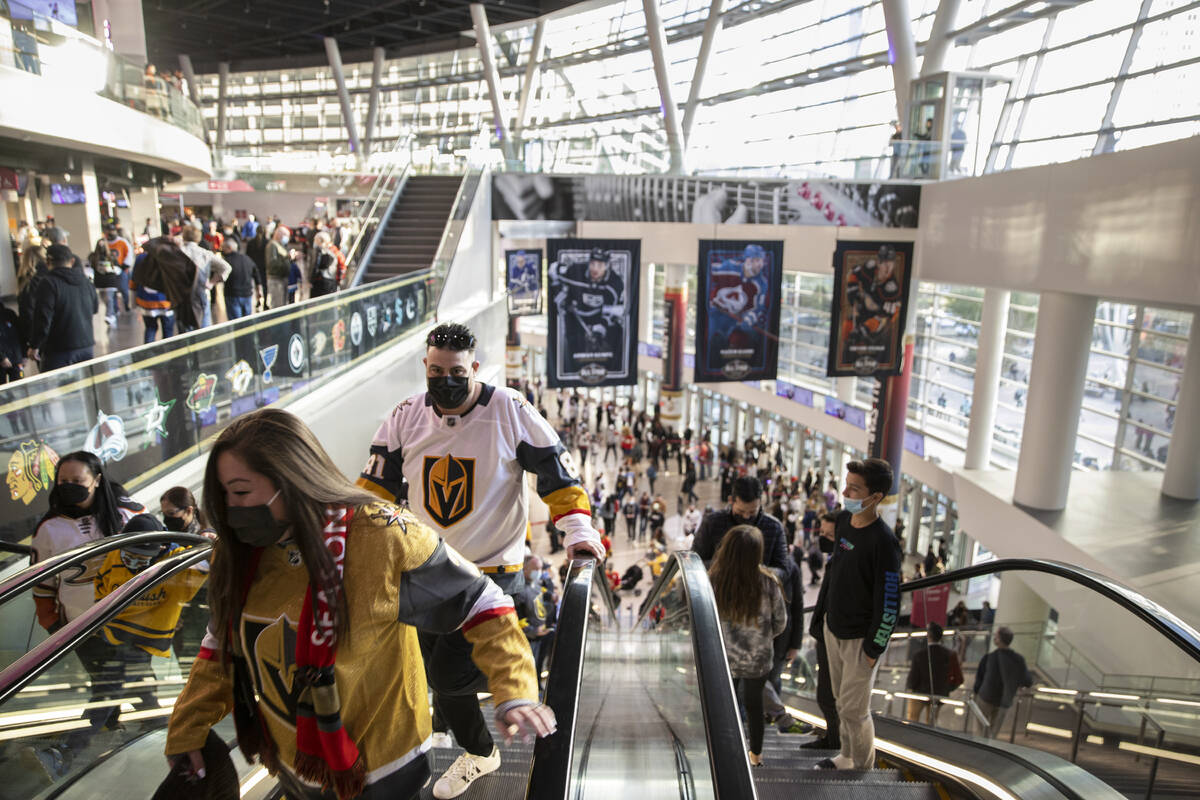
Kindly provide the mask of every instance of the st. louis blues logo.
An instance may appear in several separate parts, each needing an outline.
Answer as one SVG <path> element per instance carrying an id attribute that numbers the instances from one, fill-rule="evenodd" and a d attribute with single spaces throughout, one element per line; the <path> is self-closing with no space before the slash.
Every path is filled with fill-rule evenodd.
<path id="1" fill-rule="evenodd" d="M 264 365 L 264 370 L 262 374 L 263 383 L 271 383 L 273 378 L 272 371 L 278 355 L 279 345 L 274 344 L 260 350 L 260 356 Z"/>

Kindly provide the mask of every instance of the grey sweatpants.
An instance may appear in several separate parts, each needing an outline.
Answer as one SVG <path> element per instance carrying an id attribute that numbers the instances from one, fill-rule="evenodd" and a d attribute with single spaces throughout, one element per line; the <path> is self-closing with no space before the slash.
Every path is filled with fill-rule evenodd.
<path id="1" fill-rule="evenodd" d="M 852 760 L 856 769 L 874 769 L 874 726 L 870 711 L 871 692 L 874 685 L 878 664 L 870 665 L 862 649 L 863 639 L 839 639 L 825 626 L 824 635 L 829 663 L 832 688 L 840 720 L 841 754 L 843 758 Z"/>

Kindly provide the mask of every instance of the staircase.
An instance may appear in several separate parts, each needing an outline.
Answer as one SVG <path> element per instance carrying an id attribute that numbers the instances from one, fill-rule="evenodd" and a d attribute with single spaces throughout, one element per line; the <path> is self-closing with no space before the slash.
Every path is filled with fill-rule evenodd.
<path id="1" fill-rule="evenodd" d="M 413 176 L 408 179 L 403 192 L 382 231 L 381 238 L 368 265 L 365 281 L 374 281 L 427 269 L 431 266 L 462 180 L 461 176 Z"/>
<path id="2" fill-rule="evenodd" d="M 806 800 L 820 800 L 851 797 L 861 800 L 937 800 L 940 796 L 935 786 L 929 783 L 907 781 L 899 770 L 889 769 L 861 770 L 813 770 L 813 766 L 822 759 L 836 755 L 836 751 L 802 749 L 798 746 L 807 739 L 790 735 L 780 735 L 771 724 L 766 727 L 763 750 L 763 765 L 752 769 L 759 800 L 791 800 L 802 797 Z"/>

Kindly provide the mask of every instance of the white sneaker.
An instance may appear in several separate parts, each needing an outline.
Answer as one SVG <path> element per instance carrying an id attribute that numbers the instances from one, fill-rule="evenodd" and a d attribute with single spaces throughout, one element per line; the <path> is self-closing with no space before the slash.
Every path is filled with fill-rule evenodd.
<path id="1" fill-rule="evenodd" d="M 433 732 L 431 739 L 431 747 L 439 749 L 448 749 L 454 746 L 453 740 L 449 734 L 445 732 Z"/>
<path id="2" fill-rule="evenodd" d="M 494 747 L 492 752 L 487 758 L 466 753 L 458 757 L 433 786 L 433 796 L 439 800 L 448 800 L 464 793 L 475 779 L 498 769 L 501 763 L 501 759 L 498 749 Z"/>

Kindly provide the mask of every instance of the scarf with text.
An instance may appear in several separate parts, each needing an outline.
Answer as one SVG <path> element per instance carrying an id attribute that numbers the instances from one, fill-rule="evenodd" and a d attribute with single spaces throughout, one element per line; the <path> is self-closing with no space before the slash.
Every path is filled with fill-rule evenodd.
<path id="1" fill-rule="evenodd" d="M 365 787 L 366 767 L 357 747 L 344 728 L 335 677 L 339 596 L 330 596 L 323 590 L 314 591 L 310 581 L 305 597 L 298 626 L 295 659 L 297 679 L 303 687 L 297 703 L 297 751 L 294 766 L 295 774 L 304 780 L 321 785 L 323 790 L 333 789 L 340 800 L 347 800 L 361 794 Z M 354 510 L 345 506 L 331 506 L 326 509 L 323 541 L 331 556 L 339 582 L 343 576 L 346 548 L 346 538 Z M 264 723 L 254 707 L 254 720 L 246 719 L 251 714 L 243 714 L 238 726 L 238 736 L 244 750 L 261 758 L 272 771 L 279 765 Z M 246 586 L 247 592 L 256 572 L 261 550 L 256 548 Z M 249 684 L 248 679 L 235 683 Z"/>

